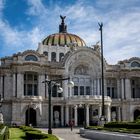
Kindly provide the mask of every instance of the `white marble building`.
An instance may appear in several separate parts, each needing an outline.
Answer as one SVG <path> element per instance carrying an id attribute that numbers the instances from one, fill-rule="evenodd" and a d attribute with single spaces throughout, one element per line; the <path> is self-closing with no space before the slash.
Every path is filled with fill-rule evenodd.
<path id="1" fill-rule="evenodd" d="M 97 122 L 101 115 L 102 107 L 101 70 L 101 61 L 100 48 L 97 44 L 92 47 L 87 47 L 83 39 L 73 34 L 67 33 L 67 28 L 62 17 L 62 22 L 59 28 L 59 33 L 53 34 L 45 38 L 38 46 L 37 50 L 27 50 L 13 55 L 13 56 L 1 58 L 0 75 L 0 93 L 2 98 L 3 98 L 1 110 L 3 114 L 5 123 L 9 124 L 26 125 L 31 123 L 32 125 L 46 127 L 48 126 L 48 85 L 41 82 L 47 78 L 52 79 L 69 77 L 73 80 L 75 85 L 73 88 L 69 88 L 66 81 L 60 82 L 64 90 L 63 93 L 57 93 L 57 88 L 55 85 L 52 90 L 52 126 L 57 127 L 68 125 L 70 120 L 74 120 L 75 126 L 81 126 L 85 120 L 87 125 L 91 125 Z M 104 60 L 104 90 L 105 96 L 104 100 L 105 106 L 105 115 L 108 121 L 134 121 L 139 114 L 140 116 L 140 58 L 133 57 L 127 60 L 120 61 L 115 65 L 110 65 Z"/>

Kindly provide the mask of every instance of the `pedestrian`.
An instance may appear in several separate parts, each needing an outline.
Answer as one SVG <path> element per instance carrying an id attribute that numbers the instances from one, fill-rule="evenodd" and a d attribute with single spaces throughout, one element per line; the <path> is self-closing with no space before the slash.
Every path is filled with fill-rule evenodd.
<path id="1" fill-rule="evenodd" d="M 73 121 L 71 119 L 70 124 L 71 132 L 73 129 Z"/>

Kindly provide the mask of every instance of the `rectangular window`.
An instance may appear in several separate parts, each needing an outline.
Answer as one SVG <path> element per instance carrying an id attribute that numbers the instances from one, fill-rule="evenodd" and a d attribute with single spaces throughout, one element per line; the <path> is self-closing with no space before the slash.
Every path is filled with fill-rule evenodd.
<path id="1" fill-rule="evenodd" d="M 37 81 L 37 75 L 34 75 L 34 81 Z"/>
<path id="2" fill-rule="evenodd" d="M 26 87 L 26 84 L 24 84 L 24 97 L 26 94 L 26 89 L 27 91 Z"/>
<path id="3" fill-rule="evenodd" d="M 57 86 L 55 84 L 52 88 L 52 97 L 57 97 Z"/>
<path id="4" fill-rule="evenodd" d="M 135 98 L 135 88 L 132 88 L 132 98 Z"/>
<path id="5" fill-rule="evenodd" d="M 84 86 L 80 86 L 80 95 L 84 95 Z"/>
<path id="6" fill-rule="evenodd" d="M 74 86 L 74 95 L 78 95 L 78 86 Z"/>
<path id="7" fill-rule="evenodd" d="M 86 95 L 90 95 L 90 87 L 86 87 Z"/>
<path id="8" fill-rule="evenodd" d="M 107 96 L 110 96 L 110 87 L 107 87 Z"/>
<path id="9" fill-rule="evenodd" d="M 28 81 L 32 81 L 33 79 L 33 75 L 32 74 L 28 74 Z"/>
<path id="10" fill-rule="evenodd" d="M 32 84 L 28 84 L 27 87 L 27 95 L 32 95 Z"/>
<path id="11" fill-rule="evenodd" d="M 35 83 L 34 88 L 34 96 L 37 96 L 38 92 L 37 93 L 38 88 L 37 90 L 37 85 Z"/>
<path id="12" fill-rule="evenodd" d="M 38 96 L 38 75 L 34 73 L 27 73 L 25 74 L 24 75 L 24 93 L 25 97 L 26 95 L 29 96 Z"/>
<path id="13" fill-rule="evenodd" d="M 135 81 L 133 79 L 132 81 L 132 85 L 135 85 Z"/>
<path id="14" fill-rule="evenodd" d="M 114 86 L 113 88 L 112 86 L 112 98 L 115 98 Z"/>

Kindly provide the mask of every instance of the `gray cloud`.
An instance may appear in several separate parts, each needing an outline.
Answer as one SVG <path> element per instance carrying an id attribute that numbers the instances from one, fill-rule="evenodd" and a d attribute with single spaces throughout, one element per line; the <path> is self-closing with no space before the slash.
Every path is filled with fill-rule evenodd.
<path id="1" fill-rule="evenodd" d="M 28 31 L 22 31 L 11 27 L 6 20 L 1 18 L 0 29 L 3 33 L 2 37 L 7 48 L 8 49 L 14 45 L 15 52 L 20 49 L 22 51 L 30 48 L 33 49 L 37 49 L 38 42 L 39 42 L 46 36 L 53 33 L 58 32 L 58 27 L 60 22 L 59 15 L 67 15 L 66 22 L 68 26 L 68 31 L 78 35 L 86 41 L 87 45 L 91 46 L 100 40 L 100 33 L 98 29 L 98 22 L 103 22 L 104 24 L 103 32 L 104 50 L 104 55 L 108 63 L 114 64 L 121 59 L 125 59 L 136 56 L 140 56 L 139 43 L 140 45 L 140 33 L 139 35 L 140 30 L 139 25 L 140 27 L 140 9 L 138 4 L 138 0 L 116 0 L 118 1 L 110 0 L 98 0 L 94 4 L 92 0 L 87 2 L 87 0 L 77 1 L 72 5 L 66 5 L 64 8 L 59 5 L 55 4 L 52 6 L 45 5 L 41 0 L 27 0 L 28 6 L 29 6 L 25 13 L 29 16 L 35 17 L 34 26 Z M 0 2 L 0 11 L 2 11 L 4 5 L 1 5 L 2 0 Z M 10 42 L 10 46 L 8 45 Z"/>

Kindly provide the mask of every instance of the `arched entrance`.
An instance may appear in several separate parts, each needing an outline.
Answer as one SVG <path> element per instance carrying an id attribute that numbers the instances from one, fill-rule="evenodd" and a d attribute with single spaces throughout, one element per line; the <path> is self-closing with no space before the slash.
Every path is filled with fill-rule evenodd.
<path id="1" fill-rule="evenodd" d="M 53 126 L 56 127 L 60 127 L 61 125 L 61 120 L 62 122 L 61 117 L 61 107 L 59 106 L 54 106 L 53 109 Z"/>
<path id="2" fill-rule="evenodd" d="M 84 115 L 85 111 L 84 113 L 84 108 L 78 108 L 78 126 L 83 126 L 84 125 L 85 117 L 85 113 Z"/>
<path id="3" fill-rule="evenodd" d="M 30 125 L 35 126 L 36 126 L 36 110 L 35 110 L 32 108 L 28 108 L 26 111 L 25 118 L 26 116 L 26 125 L 32 124 Z"/>
<path id="4" fill-rule="evenodd" d="M 136 120 L 139 115 L 140 117 L 140 110 L 136 109 L 134 112 L 134 120 Z"/>

